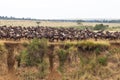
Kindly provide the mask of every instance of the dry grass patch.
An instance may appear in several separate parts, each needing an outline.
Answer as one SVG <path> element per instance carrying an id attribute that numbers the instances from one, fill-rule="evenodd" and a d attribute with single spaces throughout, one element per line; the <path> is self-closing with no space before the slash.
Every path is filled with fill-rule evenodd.
<path id="1" fill-rule="evenodd" d="M 110 46 L 110 43 L 107 41 L 95 41 L 91 40 L 88 40 L 84 41 L 79 41 L 77 44 L 77 45 L 79 49 L 79 50 L 86 51 L 94 51 L 98 49 L 101 51 L 107 50 Z"/>
<path id="2" fill-rule="evenodd" d="M 120 46 L 120 40 L 113 40 L 115 41 L 110 41 L 110 43 L 111 45 Z"/>

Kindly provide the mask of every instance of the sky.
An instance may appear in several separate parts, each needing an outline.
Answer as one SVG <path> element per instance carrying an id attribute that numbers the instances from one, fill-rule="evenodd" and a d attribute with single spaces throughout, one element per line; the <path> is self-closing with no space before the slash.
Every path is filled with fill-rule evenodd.
<path id="1" fill-rule="evenodd" d="M 6 16 L 10 17 L 11 16 L 21 18 L 23 17 L 28 18 L 45 19 L 120 19 L 120 0 L 0 0 L 0 16 Z"/>

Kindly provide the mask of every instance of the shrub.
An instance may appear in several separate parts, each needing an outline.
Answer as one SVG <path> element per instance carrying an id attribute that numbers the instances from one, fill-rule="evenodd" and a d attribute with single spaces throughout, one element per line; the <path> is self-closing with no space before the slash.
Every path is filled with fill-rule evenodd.
<path id="1" fill-rule="evenodd" d="M 30 41 L 30 43 L 29 43 L 27 48 L 25 52 L 24 50 L 22 53 L 22 56 L 24 60 L 26 63 L 26 65 L 30 66 L 37 65 L 38 65 L 38 64 L 43 62 L 43 56 L 44 58 L 46 51 L 47 53 L 47 40 L 45 39 L 40 39 L 42 40 L 36 39 L 32 39 L 34 40 Z"/>
<path id="2" fill-rule="evenodd" d="M 96 54 L 100 54 L 100 49 L 98 48 L 96 48 L 95 51 Z"/>
<path id="3" fill-rule="evenodd" d="M 99 56 L 98 61 L 101 65 L 106 65 L 107 63 L 107 57 L 105 56 L 101 57 L 100 58 Z"/>
<path id="4" fill-rule="evenodd" d="M 58 54 L 57 54 L 59 58 L 59 63 L 60 67 L 64 67 L 63 66 L 66 60 L 68 55 L 67 51 L 66 51 L 62 49 L 60 49 L 59 51 L 58 49 Z"/>
<path id="5" fill-rule="evenodd" d="M 96 24 L 94 28 L 94 30 L 104 30 L 108 28 L 108 25 L 98 24 Z"/>
<path id="6" fill-rule="evenodd" d="M 22 63 L 27 65 L 28 67 L 31 63 L 29 62 L 31 62 L 28 58 L 28 54 L 27 50 L 23 50 L 20 54 L 21 61 Z"/>
<path id="7" fill-rule="evenodd" d="M 28 66 L 37 66 L 39 72 L 38 75 L 39 78 L 42 79 L 46 76 L 47 64 L 44 59 L 44 57 L 47 52 L 47 46 L 48 48 L 47 40 L 45 39 L 40 39 L 42 40 L 37 39 L 33 39 L 32 42 L 31 40 L 27 47 L 27 49 L 22 51 L 20 55 L 22 62 L 23 63 L 25 63 L 27 67 Z"/>

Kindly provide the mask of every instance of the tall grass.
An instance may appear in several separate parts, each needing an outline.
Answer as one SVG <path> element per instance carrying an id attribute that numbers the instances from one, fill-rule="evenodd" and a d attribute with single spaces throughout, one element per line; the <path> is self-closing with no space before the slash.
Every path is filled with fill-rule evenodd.
<path id="1" fill-rule="evenodd" d="M 0 59 L 5 57 L 2 56 L 6 53 L 7 49 L 6 51 L 5 46 L 0 44 Z"/>
<path id="2" fill-rule="evenodd" d="M 79 41 L 77 44 L 77 45 L 79 49 L 79 50 L 86 51 L 96 51 L 94 50 L 98 49 L 102 51 L 106 50 L 110 47 L 110 43 L 106 41 L 101 41 L 97 42 L 99 41 L 85 40 L 87 41 Z"/>

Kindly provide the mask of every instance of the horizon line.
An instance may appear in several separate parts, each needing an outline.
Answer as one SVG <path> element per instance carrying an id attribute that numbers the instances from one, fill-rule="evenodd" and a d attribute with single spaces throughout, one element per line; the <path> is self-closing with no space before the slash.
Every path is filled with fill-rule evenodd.
<path id="1" fill-rule="evenodd" d="M 20 17 L 8 16 L 0 16 L 1 17 L 14 18 L 18 19 L 17 18 L 23 19 L 22 18 L 26 19 L 30 19 L 43 20 L 120 20 L 120 18 L 60 18 L 62 19 L 58 18 L 46 18 L 48 19 L 44 18 L 39 18 L 27 17 Z"/>

